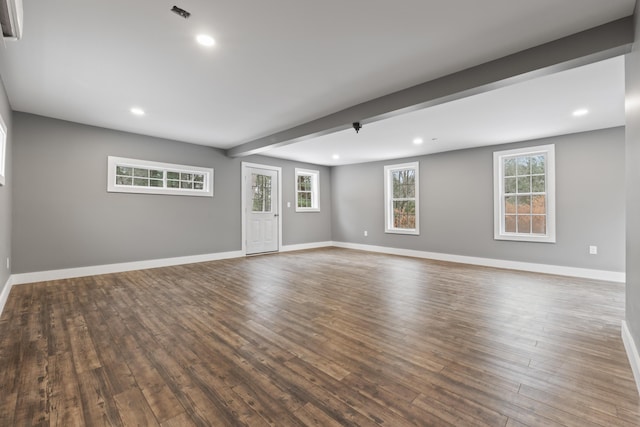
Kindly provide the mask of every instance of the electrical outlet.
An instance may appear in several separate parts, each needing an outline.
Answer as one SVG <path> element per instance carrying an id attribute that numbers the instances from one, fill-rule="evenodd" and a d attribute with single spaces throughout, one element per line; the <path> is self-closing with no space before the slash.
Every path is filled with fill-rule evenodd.
<path id="1" fill-rule="evenodd" d="M 589 247 L 589 254 L 594 255 L 596 255 L 598 253 L 598 249 L 597 246 L 592 245 L 590 246 Z"/>
<path id="2" fill-rule="evenodd" d="M 291 202 L 287 202 L 287 208 L 291 208 Z"/>
<path id="3" fill-rule="evenodd" d="M 364 232 L 364 237 L 367 237 L 368 236 L 368 232 L 366 229 Z"/>

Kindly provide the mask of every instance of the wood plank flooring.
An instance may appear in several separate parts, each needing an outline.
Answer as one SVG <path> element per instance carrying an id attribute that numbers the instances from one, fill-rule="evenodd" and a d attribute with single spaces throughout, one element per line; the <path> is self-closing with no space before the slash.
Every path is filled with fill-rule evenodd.
<path id="1" fill-rule="evenodd" d="M 624 316 L 624 286 L 620 284 L 556 277 L 330 248 L 15 286 L 12 290 L 0 321 L 0 426 L 388 426 L 640 426 L 640 402 L 620 336 L 620 323 Z"/>

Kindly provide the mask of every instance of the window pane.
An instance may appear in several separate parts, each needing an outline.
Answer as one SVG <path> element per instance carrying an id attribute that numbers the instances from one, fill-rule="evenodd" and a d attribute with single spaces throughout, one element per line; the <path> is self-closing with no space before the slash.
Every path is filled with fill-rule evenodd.
<path id="1" fill-rule="evenodd" d="M 415 170 L 413 169 L 409 169 L 404 171 L 405 172 L 406 180 L 406 184 L 410 186 L 415 186 Z"/>
<path id="2" fill-rule="evenodd" d="M 504 192 L 508 194 L 512 194 L 516 193 L 517 186 L 516 188 L 517 181 L 516 178 L 505 178 L 504 186 Z"/>
<path id="3" fill-rule="evenodd" d="M 505 218 L 505 232 L 514 233 L 516 232 L 516 216 L 514 215 L 506 215 Z"/>
<path id="4" fill-rule="evenodd" d="M 532 218 L 532 232 L 535 234 L 546 234 L 546 216 L 544 215 L 533 215 Z"/>
<path id="5" fill-rule="evenodd" d="M 133 181 L 134 186 L 142 186 L 146 187 L 150 185 L 148 184 L 149 180 L 145 178 L 134 178 L 134 183 Z"/>
<path id="6" fill-rule="evenodd" d="M 415 170 L 411 170 L 407 171 L 407 183 L 405 187 L 405 193 L 407 198 L 415 198 Z"/>
<path id="7" fill-rule="evenodd" d="M 167 183 L 167 187 L 170 188 L 179 188 L 179 181 L 175 180 L 168 180 Z"/>
<path id="8" fill-rule="evenodd" d="M 131 177 L 125 177 L 117 176 L 116 179 L 116 184 L 119 185 L 126 185 L 131 186 L 133 182 Z"/>
<path id="9" fill-rule="evenodd" d="M 504 176 L 506 177 L 511 176 L 515 176 L 516 174 L 516 159 L 514 158 L 509 158 L 504 160 Z"/>
<path id="10" fill-rule="evenodd" d="M 163 171 L 159 170 L 150 170 L 150 178 L 161 179 L 163 179 Z"/>
<path id="11" fill-rule="evenodd" d="M 516 197 L 514 196 L 507 196 L 506 198 L 505 196 L 505 201 L 504 212 L 508 214 L 515 214 L 516 212 Z"/>
<path id="12" fill-rule="evenodd" d="M 518 215 L 517 218 L 517 232 L 520 233 L 531 233 L 531 216 L 527 215 Z"/>
<path id="13" fill-rule="evenodd" d="M 182 181 L 180 183 L 180 187 L 183 189 L 191 189 L 193 188 L 193 184 L 192 182 Z"/>
<path id="14" fill-rule="evenodd" d="M 518 196 L 517 199 L 517 213 L 519 214 L 528 213 L 526 214 L 531 213 L 531 197 L 529 196 Z"/>
<path id="15" fill-rule="evenodd" d="M 537 214 L 546 214 L 546 196 L 542 195 L 532 196 L 532 213 Z"/>
<path id="16" fill-rule="evenodd" d="M 304 207 L 302 208 L 312 207 L 311 202 L 311 193 L 309 192 L 301 192 L 299 193 L 298 194 L 298 207 Z"/>
<path id="17" fill-rule="evenodd" d="M 526 176 L 524 177 L 518 177 L 517 180 L 517 187 L 518 185 L 517 192 L 520 193 L 528 193 L 531 191 L 530 180 L 530 176 Z"/>
<path id="18" fill-rule="evenodd" d="M 128 176 L 132 176 L 133 174 L 133 168 L 129 167 L 117 166 L 116 170 L 116 174 L 119 175 Z"/>
<path id="19" fill-rule="evenodd" d="M 193 175 L 189 173 L 181 173 L 180 175 L 180 179 L 183 181 L 191 181 L 193 176 Z"/>
<path id="20" fill-rule="evenodd" d="M 411 229 L 415 228 L 415 201 L 393 201 L 394 221 L 394 228 L 407 229 Z"/>
<path id="21" fill-rule="evenodd" d="M 541 154 L 541 155 L 532 156 L 531 159 L 531 170 L 533 174 L 544 174 L 545 172 L 545 156 Z"/>
<path id="22" fill-rule="evenodd" d="M 299 176 L 298 177 L 298 190 L 303 191 L 310 191 L 311 189 L 311 176 L 301 175 Z"/>
<path id="23" fill-rule="evenodd" d="M 406 198 L 406 189 L 405 185 L 406 179 L 404 171 L 395 171 L 392 173 L 393 179 L 393 198 Z"/>
<path id="24" fill-rule="evenodd" d="M 149 175 L 149 170 L 147 169 L 143 169 L 135 168 L 134 171 L 134 176 L 137 177 L 148 177 Z"/>
<path id="25" fill-rule="evenodd" d="M 181 175 L 177 172 L 173 172 L 169 171 L 167 173 L 167 179 L 175 180 L 179 180 L 180 176 Z"/>
<path id="26" fill-rule="evenodd" d="M 539 176 L 533 176 L 532 179 L 532 192 L 545 192 L 545 178 L 544 174 Z"/>
<path id="27" fill-rule="evenodd" d="M 160 188 L 164 187 L 164 185 L 163 180 L 151 179 L 150 182 L 150 186 L 153 187 L 160 187 Z"/>
<path id="28" fill-rule="evenodd" d="M 204 189 L 203 183 L 201 182 L 194 182 L 194 189 L 200 190 Z"/>
<path id="29" fill-rule="evenodd" d="M 523 156 L 517 158 L 517 175 L 520 176 L 524 175 L 528 175 L 531 173 L 530 158 L 529 156 Z"/>
<path id="30" fill-rule="evenodd" d="M 204 182 L 204 175 L 199 174 L 195 174 L 196 175 L 193 175 L 195 183 L 196 182 Z"/>
<path id="31" fill-rule="evenodd" d="M 271 177 L 259 174 L 252 174 L 253 206 L 253 212 L 267 212 L 271 211 Z"/>

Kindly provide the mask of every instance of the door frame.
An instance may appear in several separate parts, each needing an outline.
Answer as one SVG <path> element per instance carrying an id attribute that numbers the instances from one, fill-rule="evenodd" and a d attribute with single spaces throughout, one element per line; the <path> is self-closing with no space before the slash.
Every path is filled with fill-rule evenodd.
<path id="1" fill-rule="evenodd" d="M 242 252 L 243 256 L 247 256 L 246 227 L 247 216 L 246 209 L 247 209 L 246 202 L 246 183 L 245 178 L 248 177 L 248 172 L 249 168 L 256 168 L 276 171 L 278 179 L 277 191 L 278 201 L 277 205 L 278 211 L 278 233 L 277 252 L 281 251 L 282 241 L 282 220 L 283 216 L 282 187 L 282 168 L 274 166 L 252 163 L 243 161 L 241 164 L 241 211 L 242 231 L 241 235 L 242 241 Z"/>

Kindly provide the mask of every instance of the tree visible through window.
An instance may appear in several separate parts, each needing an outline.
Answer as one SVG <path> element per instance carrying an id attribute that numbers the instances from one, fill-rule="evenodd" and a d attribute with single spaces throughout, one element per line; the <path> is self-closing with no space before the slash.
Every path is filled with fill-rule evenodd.
<path id="1" fill-rule="evenodd" d="M 319 171 L 315 170 L 310 170 L 295 168 L 296 190 L 296 212 L 320 211 L 319 200 Z"/>
<path id="2" fill-rule="evenodd" d="M 256 173 L 252 173 L 252 190 L 253 194 L 252 201 L 252 212 L 271 212 L 271 176 L 264 175 Z"/>
<path id="3" fill-rule="evenodd" d="M 391 233 L 414 234 L 419 234 L 419 217 L 418 213 L 419 209 L 418 195 L 419 171 L 417 162 L 398 165 L 385 166 L 385 231 Z"/>
<path id="4" fill-rule="evenodd" d="M 495 219 L 496 223 L 495 238 L 500 239 L 540 241 L 555 241 L 554 206 L 554 146 L 546 146 L 504 151 L 494 153 L 495 193 Z"/>

